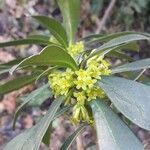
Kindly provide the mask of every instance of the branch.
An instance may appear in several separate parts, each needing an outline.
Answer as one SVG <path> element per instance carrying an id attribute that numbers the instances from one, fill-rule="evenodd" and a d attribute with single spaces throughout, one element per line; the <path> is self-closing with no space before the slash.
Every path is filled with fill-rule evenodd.
<path id="1" fill-rule="evenodd" d="M 107 21 L 107 20 L 110 16 L 112 10 L 115 4 L 116 0 L 111 0 L 111 1 L 108 7 L 105 11 L 104 15 L 101 20 L 102 21 L 98 21 L 97 26 L 96 34 L 97 32 L 97 34 L 101 32 L 101 31 L 105 25 Z"/>

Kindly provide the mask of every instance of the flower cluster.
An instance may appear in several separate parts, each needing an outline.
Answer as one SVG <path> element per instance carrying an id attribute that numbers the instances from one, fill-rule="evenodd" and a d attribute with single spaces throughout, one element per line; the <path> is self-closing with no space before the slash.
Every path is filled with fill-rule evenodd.
<path id="1" fill-rule="evenodd" d="M 68 48 L 68 53 L 73 57 L 75 57 L 84 51 L 84 45 L 82 41 L 81 41 L 79 42 L 78 42 L 75 44 L 70 45 Z"/>
<path id="2" fill-rule="evenodd" d="M 105 95 L 104 91 L 97 86 L 96 87 L 96 82 L 101 79 L 101 75 L 108 75 L 112 72 L 109 68 L 109 63 L 101 57 L 95 56 L 94 57 L 88 59 L 85 69 L 81 68 L 79 70 L 75 71 L 72 70 L 68 68 L 64 71 L 57 70 L 53 71 L 54 72 L 49 75 L 49 82 L 50 86 L 54 93 L 55 97 L 62 95 L 66 96 L 66 98 L 68 94 L 72 89 L 71 97 L 70 95 L 69 100 L 67 100 L 65 104 L 71 103 L 75 104 L 73 108 L 73 114 L 72 121 L 75 123 L 81 122 L 79 121 L 83 120 L 89 122 L 91 122 L 91 118 L 89 117 L 89 113 L 87 110 L 87 106 L 88 102 L 99 97 L 104 99 Z M 73 56 L 77 55 L 84 50 L 83 42 L 79 42 L 75 45 L 71 45 L 68 49 L 69 53 Z"/>

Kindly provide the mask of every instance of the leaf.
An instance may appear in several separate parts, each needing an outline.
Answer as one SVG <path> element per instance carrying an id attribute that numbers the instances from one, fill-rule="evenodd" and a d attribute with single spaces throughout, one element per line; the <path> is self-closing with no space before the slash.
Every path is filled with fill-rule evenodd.
<path id="1" fill-rule="evenodd" d="M 0 64 L 0 69 L 2 68 L 6 68 L 4 69 L 9 68 L 12 66 L 17 64 L 23 60 L 23 58 L 17 58 L 17 59 L 10 61 L 9 62 Z"/>
<path id="2" fill-rule="evenodd" d="M 144 150 L 144 147 L 127 126 L 111 109 L 112 108 L 108 107 L 104 101 L 98 99 L 93 101 L 92 100 L 91 106 L 93 111 L 94 119 L 96 123 L 97 132 L 99 147 L 102 150 L 128 150 Z"/>
<path id="3" fill-rule="evenodd" d="M 75 33 L 76 33 L 79 22 L 80 14 L 80 0 L 57 0 L 61 11 L 63 16 L 65 26 L 68 37 L 70 43 L 71 45 L 74 41 Z"/>
<path id="4" fill-rule="evenodd" d="M 41 105 L 44 101 L 50 97 L 52 97 L 52 94 L 49 88 L 48 89 L 49 85 L 47 84 L 33 91 L 32 93 L 25 97 L 22 97 L 21 99 L 23 102 L 17 109 L 14 116 L 13 125 L 13 130 L 15 130 L 15 127 L 16 121 L 20 113 L 25 107 L 27 104 L 33 106 L 37 106 Z"/>
<path id="5" fill-rule="evenodd" d="M 50 144 L 50 138 L 51 134 L 50 134 L 52 130 L 52 123 L 51 123 L 48 128 L 42 140 L 42 142 L 46 145 L 47 145 L 48 148 Z"/>
<path id="6" fill-rule="evenodd" d="M 26 75 L 21 77 L 18 77 L 5 83 L 1 85 L 0 86 L 0 95 L 6 94 L 7 93 L 18 89 L 35 81 L 37 77 L 39 74 L 34 74 L 30 75 Z"/>
<path id="7" fill-rule="evenodd" d="M 81 126 L 73 133 L 67 138 L 61 147 L 60 150 L 69 150 L 69 149 L 71 145 L 78 135 L 86 126 L 86 124 L 85 124 Z"/>
<path id="8" fill-rule="evenodd" d="M 90 43 L 93 42 L 91 43 L 99 41 L 100 42 L 107 42 L 115 38 L 121 37 L 121 36 L 136 34 L 140 35 L 149 36 L 150 38 L 150 35 L 146 33 L 135 32 L 131 31 L 127 31 L 123 32 L 119 32 L 106 35 L 98 34 L 97 34 L 87 37 L 84 38 L 88 39 L 86 38 L 90 39 L 88 38 L 93 38 Z"/>
<path id="9" fill-rule="evenodd" d="M 35 82 L 36 82 L 43 77 L 48 75 L 54 70 L 58 68 L 57 66 L 53 66 L 55 67 L 51 67 L 42 72 L 37 78 Z"/>
<path id="10" fill-rule="evenodd" d="M 110 52 L 110 51 L 115 49 L 115 47 L 117 48 L 119 47 L 120 49 L 120 46 L 126 46 L 126 44 L 127 44 L 134 41 L 141 40 L 150 40 L 150 37 L 148 36 L 137 34 L 128 34 L 130 35 L 126 35 L 115 38 L 111 40 L 106 43 L 105 43 L 99 48 L 90 55 L 89 56 L 88 58 L 90 58 L 94 56 L 99 54 L 103 55 L 109 52 Z M 123 44 L 125 45 L 122 45 Z"/>
<path id="11" fill-rule="evenodd" d="M 122 78 L 118 77 L 113 77 L 109 76 L 111 77 L 104 77 L 98 83 L 101 88 L 105 91 L 107 95 L 118 110 L 130 120 L 134 123 L 141 127 L 145 129 L 150 130 L 150 116 L 149 118 L 150 110 L 150 87 L 140 83 Z"/>
<path id="12" fill-rule="evenodd" d="M 13 71 L 15 70 L 19 67 L 24 67 L 33 65 L 40 66 L 57 65 L 63 67 L 69 67 L 73 69 L 74 70 L 76 70 L 78 67 L 76 63 L 72 57 L 65 51 L 60 47 L 55 45 L 50 45 L 52 46 L 48 46 L 43 49 L 39 54 L 33 55 L 25 59 L 17 65 L 12 68 L 10 72 L 11 73 L 15 72 Z"/>
<path id="13" fill-rule="evenodd" d="M 13 60 L 7 63 L 0 64 L 0 76 L 5 73 L 9 73 L 10 69 L 13 65 L 15 65 L 24 59 L 20 58 L 19 58 L 14 60 Z"/>
<path id="14" fill-rule="evenodd" d="M 52 123 L 51 123 L 44 136 L 42 142 L 48 146 L 50 145 L 50 135 L 52 128 Z M 66 106 L 65 106 L 61 108 L 60 109 L 55 115 L 54 120 L 59 117 L 64 113 L 69 110 L 72 106 L 70 105 Z"/>
<path id="15" fill-rule="evenodd" d="M 124 60 L 124 59 L 129 61 L 133 61 L 133 58 L 129 56 L 122 52 L 117 51 L 113 51 L 107 54 L 108 57 L 113 57 L 118 58 L 122 60 Z"/>
<path id="16" fill-rule="evenodd" d="M 41 35 L 35 35 L 37 36 L 32 36 L 28 37 L 25 39 L 21 39 L 7 42 L 1 43 L 0 44 L 0 48 L 4 47 L 13 46 L 21 45 L 32 44 L 47 45 L 48 45 L 53 43 L 49 41 L 49 37 L 48 37 Z"/>
<path id="17" fill-rule="evenodd" d="M 26 130 L 22 133 L 17 136 L 12 140 L 8 143 L 4 149 L 5 150 L 9 150 L 13 148 L 15 150 L 22 150 L 38 150 L 41 142 L 49 126 L 53 120 L 55 115 L 63 100 L 63 97 L 59 97 L 61 98 L 56 99 L 51 105 L 47 113 L 36 125 L 31 128 Z"/>
<path id="18" fill-rule="evenodd" d="M 50 31 L 53 36 L 57 39 L 60 44 L 62 44 L 66 49 L 68 46 L 68 44 L 66 32 L 63 27 L 59 22 L 52 18 L 45 16 L 31 16 L 35 19 Z"/>
<path id="19" fill-rule="evenodd" d="M 148 59 L 139 60 L 131 63 L 126 64 L 116 67 L 113 69 L 112 68 L 112 72 L 113 74 L 118 73 L 130 71 L 134 71 L 144 69 L 150 68 L 150 58 L 146 58 Z"/>
<path id="20" fill-rule="evenodd" d="M 4 69 L 0 70 L 0 76 L 5 73 L 8 73 L 10 69 Z"/>

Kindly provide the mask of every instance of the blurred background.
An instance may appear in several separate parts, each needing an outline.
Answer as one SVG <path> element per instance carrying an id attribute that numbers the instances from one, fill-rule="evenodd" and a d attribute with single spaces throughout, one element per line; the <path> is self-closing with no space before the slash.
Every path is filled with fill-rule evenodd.
<path id="1" fill-rule="evenodd" d="M 78 30 L 77 37 L 81 38 L 91 34 L 97 33 L 103 33 L 108 34 L 120 31 L 135 31 L 146 32 L 150 33 L 150 0 L 85 0 L 81 0 L 81 17 L 80 24 Z M 30 15 L 36 15 L 38 14 L 51 16 L 60 21 L 62 21 L 62 17 L 59 10 L 57 5 L 56 0 L 0 0 L 0 42 L 2 42 L 14 39 L 24 38 L 28 35 L 33 34 L 37 34 L 42 33 L 46 34 L 50 33 L 32 19 Z M 19 119 L 18 119 L 16 132 L 12 130 L 12 125 L 13 115 L 17 107 L 21 103 L 18 97 L 30 92 L 38 86 L 40 86 L 40 82 L 39 85 L 29 85 L 24 87 L 19 90 L 7 94 L 0 98 L 0 150 L 3 150 L 4 145 L 24 129 L 32 127 L 40 115 L 45 113 L 51 102 L 50 98 L 39 107 L 41 108 L 35 106 L 26 108 Z M 41 46 L 32 45 L 27 46 L 23 46 L 11 47 L 0 49 L 0 63 L 8 62 L 14 59 L 20 57 L 26 57 L 35 54 L 41 50 Z M 58 150 L 62 143 L 65 138 L 73 131 L 73 127 L 71 126 L 69 121 L 65 117 L 61 117 L 55 121 L 53 127 L 53 133 L 51 137 L 51 150 Z M 146 149 L 150 150 L 150 133 L 142 129 L 137 126 L 133 125 L 132 130 L 143 143 Z M 150 57 L 150 45 L 146 42 L 139 42 L 140 48 L 139 53 L 135 52 L 130 53 L 129 55 L 133 56 L 135 60 Z M 95 137 L 95 133 L 93 133 L 89 127 L 82 133 L 83 143 L 86 144 L 91 145 L 96 142 Z M 4 74 L 3 76 L 0 76 L 0 84 L 12 79 L 13 77 L 8 74 Z M 40 145 L 42 150 L 46 150 L 47 149 L 44 145 Z M 70 149 L 76 149 L 75 142 Z M 148 70 L 145 74 L 149 76 Z"/>

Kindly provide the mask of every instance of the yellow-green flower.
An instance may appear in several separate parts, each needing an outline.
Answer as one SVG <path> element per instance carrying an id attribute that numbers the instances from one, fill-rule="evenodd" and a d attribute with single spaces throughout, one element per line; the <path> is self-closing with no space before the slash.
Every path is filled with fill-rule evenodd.
<path id="1" fill-rule="evenodd" d="M 77 89 L 83 88 L 81 89 L 86 90 L 88 88 L 92 88 L 96 82 L 96 81 L 94 78 L 93 80 L 90 74 L 87 70 L 80 69 L 80 70 L 75 72 L 75 73 L 77 76 L 77 78 L 74 82 L 76 86 Z"/>
<path id="2" fill-rule="evenodd" d="M 84 121 L 88 122 L 89 124 L 91 121 L 91 120 L 89 116 L 88 112 L 84 105 L 81 105 L 81 104 L 77 102 L 77 104 L 73 107 L 73 111 L 72 118 L 71 119 L 74 124 L 76 124 L 80 122 L 81 120 Z"/>
<path id="3" fill-rule="evenodd" d="M 68 53 L 73 57 L 75 57 L 79 54 L 84 51 L 84 45 L 82 41 L 81 41 L 79 42 L 78 42 L 69 46 L 68 49 Z"/>
<path id="4" fill-rule="evenodd" d="M 96 99 L 97 97 L 102 98 L 106 97 L 105 96 L 105 94 L 103 90 L 98 87 L 94 87 L 91 89 L 89 89 L 86 91 L 88 99 L 87 98 L 88 101 Z"/>
<path id="5" fill-rule="evenodd" d="M 85 92 L 83 91 L 79 92 L 74 92 L 73 94 L 74 96 L 77 100 L 77 102 L 83 105 L 84 105 L 86 98 Z"/>
<path id="6" fill-rule="evenodd" d="M 67 99 L 68 94 L 70 94 L 68 98 L 67 100 L 66 98 L 65 104 L 74 104 L 72 118 L 71 120 L 75 123 L 79 123 L 81 120 L 89 123 L 93 122 L 89 116 L 88 111 L 85 106 L 89 103 L 87 102 L 97 98 L 101 98 L 101 99 L 105 97 L 105 95 L 104 91 L 100 88 L 96 86 L 96 81 L 101 80 L 101 76 L 104 75 L 108 75 L 112 72 L 109 68 L 109 63 L 101 57 L 95 56 L 88 60 L 86 65 L 85 68 L 80 68 L 79 70 L 75 71 L 74 71 L 68 68 L 64 71 L 55 71 L 49 75 L 49 83 L 52 90 L 56 98 L 56 96 L 64 95 Z M 76 44 L 72 45 L 69 46 L 68 51 L 73 57 L 77 56 L 80 53 L 84 51 L 84 47 L 83 42 L 77 42 Z M 74 99 L 76 100 L 71 100 Z"/>

